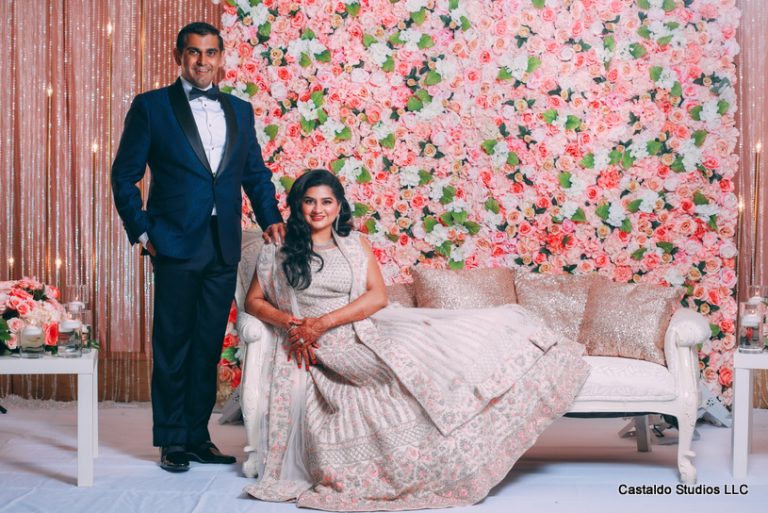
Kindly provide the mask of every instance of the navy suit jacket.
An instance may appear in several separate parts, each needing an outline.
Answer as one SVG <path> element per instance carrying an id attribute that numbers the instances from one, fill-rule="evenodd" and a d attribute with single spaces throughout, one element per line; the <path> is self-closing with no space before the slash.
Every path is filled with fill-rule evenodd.
<path id="1" fill-rule="evenodd" d="M 133 245 L 145 231 L 159 255 L 182 259 L 191 258 L 205 233 L 215 204 L 222 257 L 227 264 L 235 264 L 240 260 L 242 199 L 241 186 L 249 197 L 258 222 L 263 229 L 282 220 L 277 205 L 271 171 L 265 166 L 255 134 L 252 104 L 227 94 L 221 93 L 220 102 L 226 118 L 227 138 L 219 169 L 211 170 L 188 101 L 180 79 L 170 86 L 137 95 L 126 117 L 124 129 L 111 172 L 112 187 L 115 205 Z M 140 191 L 136 185 L 144 176 L 147 164 L 150 168 L 151 177 L 146 210 L 144 210 Z"/>

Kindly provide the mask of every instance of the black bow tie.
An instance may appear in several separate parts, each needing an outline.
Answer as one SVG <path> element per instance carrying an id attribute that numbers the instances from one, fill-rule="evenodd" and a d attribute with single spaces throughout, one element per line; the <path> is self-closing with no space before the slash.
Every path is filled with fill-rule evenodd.
<path id="1" fill-rule="evenodd" d="M 209 99 L 214 101 L 218 101 L 220 93 L 218 87 L 214 86 L 206 90 L 202 90 L 195 87 L 192 88 L 189 93 L 189 100 L 191 101 L 197 98 L 201 97 L 205 97 Z"/>

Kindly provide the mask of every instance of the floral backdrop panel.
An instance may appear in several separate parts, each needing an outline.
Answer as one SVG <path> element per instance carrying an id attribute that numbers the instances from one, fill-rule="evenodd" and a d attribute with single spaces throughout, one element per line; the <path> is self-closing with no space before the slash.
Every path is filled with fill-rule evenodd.
<path id="1" fill-rule="evenodd" d="M 738 13 L 733 0 L 352 0 L 325 1 L 227 0 L 222 22 L 227 53 L 223 89 L 252 102 L 265 157 L 281 197 L 296 177 L 309 168 L 328 167 L 344 181 L 359 227 L 369 235 L 388 283 L 409 281 L 413 265 L 454 268 L 518 266 L 540 273 L 599 273 L 619 282 L 652 282 L 687 287 L 684 303 L 709 317 L 714 337 L 701 350 L 702 375 L 713 391 L 730 404 L 735 308 L 733 296 L 737 203 L 732 180 L 737 166 L 734 80 Z"/>

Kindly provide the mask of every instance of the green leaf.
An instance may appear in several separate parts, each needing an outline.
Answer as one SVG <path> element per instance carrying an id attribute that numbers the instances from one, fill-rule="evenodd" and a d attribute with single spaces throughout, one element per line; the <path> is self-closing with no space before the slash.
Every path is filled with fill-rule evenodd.
<path id="1" fill-rule="evenodd" d="M 221 355 L 221 359 L 225 360 L 229 362 L 233 362 L 236 360 L 236 356 L 237 347 L 227 347 L 222 350 Z"/>
<path id="2" fill-rule="evenodd" d="M 648 0 L 637 0 L 637 3 L 639 8 L 644 10 L 648 10 L 651 8 L 650 1 Z"/>
<path id="3" fill-rule="evenodd" d="M 390 36 L 389 41 L 391 43 L 394 45 L 401 45 L 405 44 L 405 40 L 404 42 L 400 37 L 400 32 L 398 31 Z"/>
<path id="4" fill-rule="evenodd" d="M 664 253 L 669 254 L 671 254 L 674 248 L 674 244 L 669 242 L 658 241 L 657 243 L 656 241 L 656 246 L 662 249 Z"/>
<path id="5" fill-rule="evenodd" d="M 558 117 L 558 113 L 556 109 L 552 108 L 553 109 L 549 109 L 542 114 L 542 116 L 544 120 L 547 124 L 552 124 L 557 117 Z"/>
<path id="6" fill-rule="evenodd" d="M 471 221 L 467 221 L 463 223 L 463 226 L 468 230 L 471 235 L 475 235 L 476 234 L 480 231 L 481 225 L 475 222 Z"/>
<path id="7" fill-rule="evenodd" d="M 596 215 L 600 218 L 604 220 L 608 219 L 610 206 L 606 203 L 607 204 L 602 204 L 598 206 L 595 210 Z"/>
<path id="8" fill-rule="evenodd" d="M 632 225 L 630 219 L 626 218 L 625 218 L 622 223 L 619 229 L 623 232 L 626 233 L 631 233 L 632 231 Z"/>
<path id="9" fill-rule="evenodd" d="M 454 198 L 456 193 L 456 189 L 452 186 L 443 186 L 443 194 L 440 199 L 440 203 L 444 205 L 450 203 Z"/>
<path id="10" fill-rule="evenodd" d="M 365 215 L 371 210 L 369 206 L 363 203 L 357 202 L 356 202 L 354 207 L 353 216 L 359 218 L 359 217 L 363 217 Z"/>
<path id="11" fill-rule="evenodd" d="M 461 16 L 460 19 L 460 24 L 462 31 L 466 31 L 471 28 L 471 23 L 469 19 L 465 16 Z"/>
<path id="12" fill-rule="evenodd" d="M 309 67 L 312 63 L 312 62 L 308 55 L 304 52 L 302 52 L 298 64 L 302 67 Z"/>
<path id="13" fill-rule="evenodd" d="M 431 69 L 427 74 L 425 78 L 425 85 L 430 86 L 438 84 L 442 81 L 442 76 L 437 72 Z"/>
<path id="14" fill-rule="evenodd" d="M 640 248 L 631 253 L 631 258 L 635 260 L 641 260 L 644 254 L 647 250 L 647 248 Z"/>
<path id="15" fill-rule="evenodd" d="M 509 151 L 508 156 L 506 160 L 507 165 L 515 166 L 519 164 L 520 162 L 518 155 L 513 151 Z"/>
<path id="16" fill-rule="evenodd" d="M 580 165 L 585 168 L 590 169 L 594 168 L 594 154 L 590 152 L 583 157 L 580 162 Z"/>
<path id="17" fill-rule="evenodd" d="M 700 115 L 703 109 L 703 107 L 699 105 L 694 107 L 690 109 L 689 114 L 691 118 L 697 121 L 701 121 Z"/>
<path id="18" fill-rule="evenodd" d="M 584 211 L 580 206 L 576 211 L 571 217 L 571 220 L 575 222 L 585 222 L 587 221 L 586 216 Z"/>
<path id="19" fill-rule="evenodd" d="M 412 112 L 419 111 L 424 107 L 423 102 L 415 95 L 407 100 L 406 109 Z"/>
<path id="20" fill-rule="evenodd" d="M 447 240 L 440 245 L 435 248 L 435 251 L 444 256 L 447 257 L 450 255 L 450 252 L 452 244 L 451 241 Z"/>
<path id="21" fill-rule="evenodd" d="M 376 222 L 373 218 L 369 218 L 364 224 L 364 225 L 366 229 L 369 234 L 374 234 L 378 232 L 378 230 L 376 227 Z"/>
<path id="22" fill-rule="evenodd" d="M 315 39 L 316 37 L 314 33 L 311 29 L 307 28 L 302 34 L 299 38 L 303 40 L 308 40 Z"/>
<path id="23" fill-rule="evenodd" d="M 559 182 L 561 187 L 565 189 L 569 189 L 572 185 L 571 180 L 572 174 L 568 172 L 561 172 L 558 177 Z"/>
<path id="24" fill-rule="evenodd" d="M 420 179 L 419 182 L 420 187 L 429 183 L 433 180 L 433 175 L 427 171 L 422 169 L 420 169 L 418 173 Z"/>
<path id="25" fill-rule="evenodd" d="M 324 95 L 322 91 L 316 91 L 312 93 L 311 93 L 310 97 L 317 108 L 321 107 L 324 103 Z"/>
<path id="26" fill-rule="evenodd" d="M 345 126 L 341 131 L 335 133 L 336 139 L 336 140 L 341 141 L 350 140 L 352 137 L 352 133 L 350 129 L 350 128 Z"/>
<path id="27" fill-rule="evenodd" d="M 543 9 L 545 6 L 545 0 L 531 0 L 532 3 L 535 8 L 539 9 Z"/>
<path id="28" fill-rule="evenodd" d="M 293 185 L 293 183 L 296 181 L 292 178 L 287 176 L 283 176 L 279 178 L 279 181 L 281 185 L 286 191 L 290 191 L 290 190 Z"/>
<path id="29" fill-rule="evenodd" d="M 660 151 L 662 147 L 662 143 L 656 140 L 652 140 L 647 142 L 646 147 L 649 154 L 650 155 L 657 155 Z"/>
<path id="30" fill-rule="evenodd" d="M 710 203 L 708 199 L 704 194 L 699 191 L 696 191 L 693 197 L 693 201 L 694 205 L 706 205 Z"/>
<path id="31" fill-rule="evenodd" d="M 636 59 L 641 58 L 647 54 L 647 51 L 644 46 L 638 43 L 633 43 L 629 45 L 629 51 L 632 56 Z"/>
<path id="32" fill-rule="evenodd" d="M 394 61 L 392 56 L 391 55 L 387 57 L 387 58 L 382 65 L 382 70 L 386 72 L 390 72 L 394 71 Z"/>
<path id="33" fill-rule="evenodd" d="M 460 270 L 464 268 L 464 261 L 455 261 L 451 258 L 448 263 L 449 268 L 453 270 Z"/>
<path id="34" fill-rule="evenodd" d="M 670 95 L 676 97 L 682 97 L 682 90 L 681 85 L 679 81 L 675 81 L 674 85 L 670 91 Z"/>
<path id="35" fill-rule="evenodd" d="M 270 124 L 265 127 L 264 130 L 266 134 L 269 138 L 270 140 L 274 140 L 278 132 L 278 126 L 274 124 Z"/>
<path id="36" fill-rule="evenodd" d="M 500 211 L 500 207 L 498 201 L 492 198 L 489 198 L 485 203 L 484 205 L 486 209 L 487 210 L 497 215 Z"/>
<path id="37" fill-rule="evenodd" d="M 721 331 L 720 327 L 717 324 L 709 323 L 710 330 L 711 334 L 711 338 L 717 338 Z"/>
<path id="38" fill-rule="evenodd" d="M 253 96 L 254 95 L 259 91 L 259 87 L 255 83 L 249 82 L 246 85 L 245 93 L 249 96 Z"/>
<path id="39" fill-rule="evenodd" d="M 670 167 L 673 171 L 680 173 L 685 171 L 685 168 L 683 162 L 683 158 L 679 155 L 677 155 L 675 159 L 675 160 Z"/>
<path id="40" fill-rule="evenodd" d="M 651 80 L 655 81 L 659 80 L 664 69 L 660 66 L 654 66 L 650 68 L 649 72 Z"/>
<path id="41" fill-rule="evenodd" d="M 424 89 L 419 89 L 413 93 L 424 103 L 428 103 L 432 101 L 432 96 Z"/>
<path id="42" fill-rule="evenodd" d="M 327 121 L 328 117 L 326 112 L 322 109 L 321 109 L 317 111 L 318 121 L 321 125 Z"/>
<path id="43" fill-rule="evenodd" d="M 708 132 L 704 130 L 696 130 L 692 135 L 694 142 L 695 146 L 700 147 L 704 144 L 705 141 L 708 134 Z"/>
<path id="44" fill-rule="evenodd" d="M 642 200 L 640 199 L 636 199 L 629 203 L 627 207 L 628 212 L 632 213 L 636 213 L 639 209 L 640 205 L 642 204 Z"/>
<path id="45" fill-rule="evenodd" d="M 426 231 L 427 233 L 431 233 L 433 229 L 438 223 L 436 219 L 432 216 L 429 216 L 424 219 L 425 232 Z"/>
<path id="46" fill-rule="evenodd" d="M 628 169 L 632 166 L 635 161 L 635 158 L 631 156 L 630 152 L 629 151 L 625 151 L 622 156 L 621 164 L 624 169 Z"/>
<path id="47" fill-rule="evenodd" d="M 481 145 L 481 147 L 486 154 L 491 155 L 493 154 L 494 150 L 495 147 L 498 142 L 498 141 L 490 139 L 489 140 L 485 140 Z"/>
<path id="48" fill-rule="evenodd" d="M 315 128 L 316 126 L 316 121 L 312 120 L 313 121 L 309 121 L 302 117 L 301 117 L 300 121 L 300 125 L 303 131 L 307 134 L 311 133 Z"/>
<path id="49" fill-rule="evenodd" d="M 452 212 L 452 216 L 454 223 L 455 224 L 460 225 L 464 224 L 467 220 L 468 214 L 466 211 L 462 210 L 458 211 L 454 211 Z"/>
<path id="50" fill-rule="evenodd" d="M 622 153 L 619 150 L 615 149 L 609 153 L 609 164 L 612 165 L 619 163 L 622 157 Z"/>
<path id="51" fill-rule="evenodd" d="M 344 165 L 345 163 L 345 159 L 343 158 L 339 158 L 341 159 L 337 159 L 330 162 L 330 166 L 331 170 L 335 173 L 338 173 Z"/>
<path id="52" fill-rule="evenodd" d="M 363 44 L 365 48 L 369 48 L 371 45 L 377 41 L 377 39 L 373 36 L 369 34 L 364 34 L 363 37 Z"/>
<path id="53" fill-rule="evenodd" d="M 419 11 L 413 12 L 412 12 L 410 16 L 412 21 L 417 25 L 421 25 L 426 19 L 426 8 L 422 7 Z"/>
<path id="54" fill-rule="evenodd" d="M 603 41 L 604 47 L 604 48 L 610 52 L 614 52 L 616 44 L 614 36 L 610 35 L 605 37 Z"/>
<path id="55" fill-rule="evenodd" d="M 566 130 L 574 130 L 580 127 L 581 125 L 581 121 L 577 116 L 568 114 L 565 125 Z"/>
<path id="56" fill-rule="evenodd" d="M 419 49 L 425 49 L 430 48 L 434 46 L 434 41 L 432 37 L 427 34 L 423 34 L 420 39 L 417 45 Z"/>
<path id="57" fill-rule="evenodd" d="M 265 38 L 269 38 L 271 31 L 271 23 L 267 22 L 259 27 L 258 32 L 258 34 Z"/>
<path id="58" fill-rule="evenodd" d="M 229 86 L 221 85 L 219 88 L 221 92 L 228 93 L 226 94 L 231 94 L 234 89 L 232 86 Z"/>
<path id="59" fill-rule="evenodd" d="M 448 5 L 449 10 L 454 10 L 458 8 L 459 4 L 459 0 L 449 0 L 449 7 Z"/>
<path id="60" fill-rule="evenodd" d="M 390 134 L 386 136 L 386 137 L 379 141 L 379 143 L 382 147 L 386 148 L 393 149 L 395 145 L 395 138 L 394 134 Z"/>
<path id="61" fill-rule="evenodd" d="M 637 34 L 641 37 L 645 39 L 650 39 L 651 35 L 650 31 L 647 27 L 643 25 L 637 30 Z"/>
<path id="62" fill-rule="evenodd" d="M 712 215 L 709 219 L 707 223 L 707 224 L 713 231 L 717 231 L 718 230 L 717 221 L 717 217 L 716 215 Z"/>
<path id="63" fill-rule="evenodd" d="M 360 173 L 357 178 L 357 182 L 360 183 L 367 183 L 372 181 L 372 177 L 367 169 L 363 167 Z"/>
<path id="64" fill-rule="evenodd" d="M 657 44 L 662 47 L 668 45 L 671 41 L 673 39 L 673 35 L 670 35 L 659 38 L 657 41 Z"/>
<path id="65" fill-rule="evenodd" d="M 508 80 L 513 78 L 513 76 L 507 67 L 500 67 L 499 70 L 497 77 L 498 80 Z"/>
<path id="66" fill-rule="evenodd" d="M 331 56 L 330 52 L 327 49 L 322 52 L 318 54 L 315 54 L 315 59 L 319 62 L 330 62 L 331 60 Z"/>
<path id="67" fill-rule="evenodd" d="M 540 59 L 534 56 L 529 56 L 528 61 L 528 65 L 526 71 L 529 73 L 531 73 L 541 66 L 542 63 Z"/>
<path id="68" fill-rule="evenodd" d="M 346 9 L 349 14 L 354 17 L 358 15 L 361 9 L 361 7 L 359 3 L 357 3 L 347 4 Z"/>
<path id="69" fill-rule="evenodd" d="M 665 12 L 669 12 L 675 9 L 676 7 L 675 0 L 663 0 L 662 7 L 662 8 Z"/>
<path id="70" fill-rule="evenodd" d="M 728 110 L 730 106 L 729 102 L 725 100 L 719 100 L 717 105 L 718 107 L 718 113 L 721 115 L 725 115 Z"/>

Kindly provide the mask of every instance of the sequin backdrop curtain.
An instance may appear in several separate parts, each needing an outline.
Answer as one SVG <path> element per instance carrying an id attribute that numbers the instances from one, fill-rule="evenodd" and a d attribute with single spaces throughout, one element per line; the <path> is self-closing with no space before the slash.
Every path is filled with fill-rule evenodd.
<path id="1" fill-rule="evenodd" d="M 101 343 L 99 399 L 124 401 L 148 400 L 150 371 L 151 272 L 129 245 L 112 203 L 109 185 L 109 170 L 121 132 L 124 117 L 135 94 L 172 82 L 179 72 L 171 56 L 177 32 L 185 22 L 199 20 L 219 25 L 222 7 L 208 0 L 0 0 L 0 19 L 7 20 L 0 37 L 8 73 L 0 90 L 0 206 L 5 217 L 0 229 L 0 281 L 32 275 L 59 286 L 65 300 L 75 284 L 84 284 L 91 295 L 96 333 Z M 75 382 L 71 377 L 16 376 L 0 379 L 0 397 L 11 393 L 27 397 L 66 399 L 74 398 Z"/>
<path id="2" fill-rule="evenodd" d="M 737 57 L 739 107 L 737 121 L 741 135 L 738 149 L 741 163 L 737 176 L 737 188 L 744 202 L 743 222 L 739 239 L 741 251 L 739 262 L 739 295 L 742 302 L 747 296 L 747 287 L 751 282 L 752 255 L 755 254 L 754 279 L 756 284 L 768 284 L 768 240 L 766 216 L 768 212 L 768 179 L 765 154 L 768 143 L 768 54 L 768 34 L 765 29 L 768 23 L 768 6 L 764 0 L 737 0 L 742 12 L 741 27 L 737 34 L 741 47 L 741 54 Z M 756 379 L 755 400 L 763 408 L 768 407 L 768 372 L 760 371 Z M 755 191 L 755 148 L 758 143 L 762 144 L 762 152 L 759 169 L 759 188 L 757 216 L 757 225 L 753 224 Z"/>

